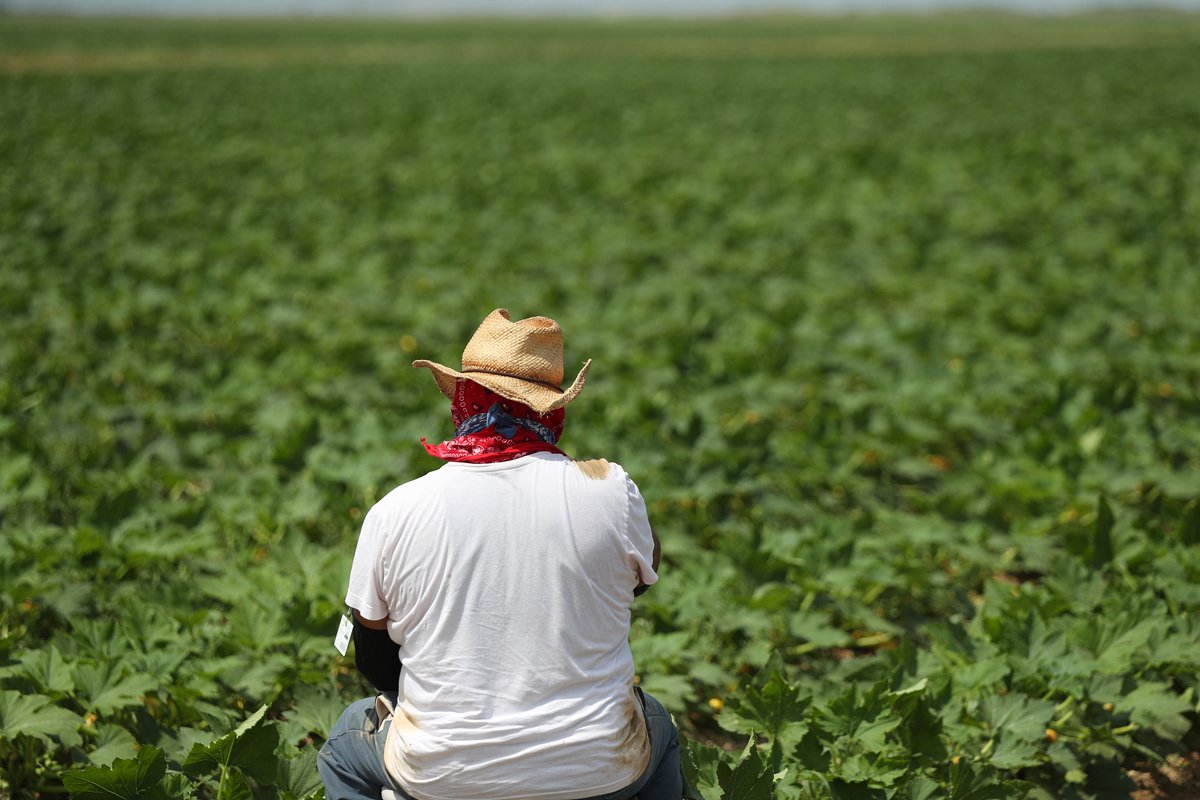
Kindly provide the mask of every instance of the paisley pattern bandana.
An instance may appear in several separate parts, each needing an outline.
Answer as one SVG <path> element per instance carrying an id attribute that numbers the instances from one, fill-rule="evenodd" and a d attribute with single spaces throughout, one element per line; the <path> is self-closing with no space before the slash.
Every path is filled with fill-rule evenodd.
<path id="1" fill-rule="evenodd" d="M 454 438 L 437 445 L 429 445 L 423 437 L 420 442 L 429 454 L 444 461 L 483 463 L 506 461 L 534 452 L 552 452 L 566 455 L 555 445 L 564 429 L 565 411 L 561 408 L 540 416 L 522 403 L 507 399 L 472 381 L 459 379 L 456 384 L 451 403 L 451 415 L 456 429 Z"/>

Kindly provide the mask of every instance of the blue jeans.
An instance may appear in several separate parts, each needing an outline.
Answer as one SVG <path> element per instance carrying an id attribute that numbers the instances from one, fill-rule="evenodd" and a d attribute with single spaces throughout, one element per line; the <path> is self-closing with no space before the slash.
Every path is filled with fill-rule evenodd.
<path id="1" fill-rule="evenodd" d="M 382 788 L 390 788 L 401 800 L 414 800 L 391 780 L 384 767 L 384 749 L 391 718 L 386 718 L 380 725 L 374 696 L 352 703 L 342 715 L 318 755 L 317 767 L 325 786 L 327 800 L 380 800 Z M 597 800 L 682 800 L 683 790 L 678 732 L 670 715 L 656 699 L 639 691 L 643 699 L 651 752 L 647 769 L 633 784 L 618 791 L 585 800 Z M 388 696 L 394 706 L 395 694 Z"/>

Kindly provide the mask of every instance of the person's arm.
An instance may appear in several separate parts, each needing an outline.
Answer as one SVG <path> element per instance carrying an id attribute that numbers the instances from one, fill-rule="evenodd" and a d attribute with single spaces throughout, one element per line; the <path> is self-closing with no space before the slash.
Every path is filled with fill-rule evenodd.
<path id="1" fill-rule="evenodd" d="M 657 574 L 661 556 L 661 544 L 659 539 L 655 533 L 651 531 L 653 542 L 652 567 Z M 635 597 L 640 596 L 650 587 L 646 584 L 640 582 L 633 592 Z"/>
<path id="2" fill-rule="evenodd" d="M 387 630 L 387 618 L 372 620 L 364 618 L 357 609 L 352 609 L 353 619 L 353 637 L 355 645 L 355 664 L 362 675 L 380 691 L 396 692 L 402 666 L 399 656 L 399 645 L 392 641 Z"/>

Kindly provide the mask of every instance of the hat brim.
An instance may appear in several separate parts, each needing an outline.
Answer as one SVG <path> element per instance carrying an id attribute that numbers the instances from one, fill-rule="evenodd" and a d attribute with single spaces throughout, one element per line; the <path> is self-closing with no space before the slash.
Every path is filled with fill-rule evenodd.
<path id="1" fill-rule="evenodd" d="M 545 414 L 567 405 L 575 399 L 583 389 L 591 362 L 590 358 L 583 366 L 570 386 L 564 389 L 514 376 L 481 371 L 462 372 L 429 360 L 417 360 L 411 365 L 415 368 L 425 368 L 431 371 L 439 389 L 448 399 L 453 397 L 455 386 L 458 380 L 470 380 L 506 398 L 526 405 L 539 414 Z"/>

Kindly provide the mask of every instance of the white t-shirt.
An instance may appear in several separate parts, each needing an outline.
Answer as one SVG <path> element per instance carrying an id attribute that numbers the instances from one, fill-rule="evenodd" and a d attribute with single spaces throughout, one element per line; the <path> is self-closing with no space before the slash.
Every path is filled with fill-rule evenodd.
<path id="1" fill-rule="evenodd" d="M 421 800 L 561 800 L 604 794 L 630 785 L 644 770 L 650 757 L 644 719 L 633 688 L 634 665 L 628 642 L 630 607 L 637 584 L 658 581 L 652 565 L 653 540 L 645 505 L 635 484 L 619 465 L 593 461 L 582 466 L 558 454 L 538 453 L 492 464 L 450 463 L 389 493 L 367 513 L 357 547 L 346 602 L 368 619 L 388 618 L 388 633 L 399 645 L 403 667 L 386 760 L 389 772 L 408 793 Z"/>

